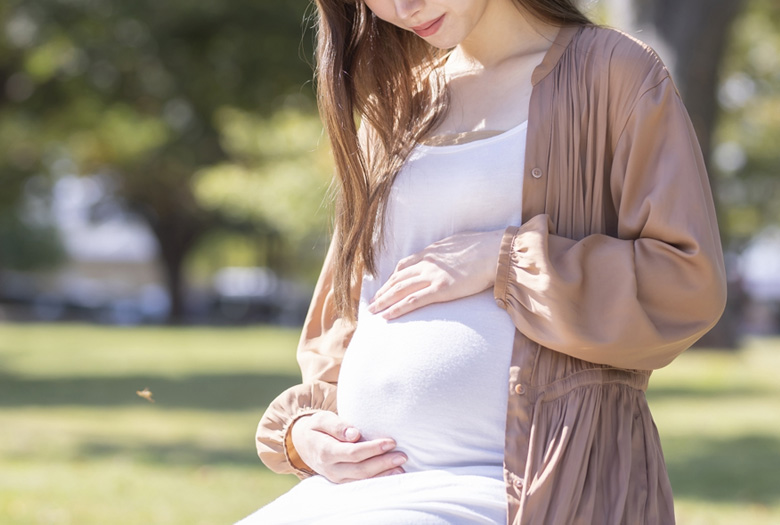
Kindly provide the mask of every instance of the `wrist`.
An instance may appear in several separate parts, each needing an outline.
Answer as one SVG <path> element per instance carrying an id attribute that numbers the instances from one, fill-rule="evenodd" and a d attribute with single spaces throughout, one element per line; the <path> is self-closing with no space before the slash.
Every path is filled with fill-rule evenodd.
<path id="1" fill-rule="evenodd" d="M 316 473 L 301 457 L 299 452 L 295 445 L 294 438 L 294 434 L 295 428 L 300 421 L 307 416 L 303 416 L 292 422 L 288 428 L 285 436 L 284 447 L 287 459 L 293 468 L 308 475 L 315 475 Z M 301 430 L 299 426 L 297 430 Z"/>

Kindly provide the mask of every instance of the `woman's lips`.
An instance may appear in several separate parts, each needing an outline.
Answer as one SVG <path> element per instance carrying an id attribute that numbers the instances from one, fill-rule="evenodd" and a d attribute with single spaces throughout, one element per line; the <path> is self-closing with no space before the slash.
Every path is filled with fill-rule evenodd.
<path id="1" fill-rule="evenodd" d="M 436 33 L 441 26 L 445 15 L 442 15 L 436 19 L 421 25 L 411 28 L 418 36 L 423 37 L 427 37 L 432 35 Z"/>

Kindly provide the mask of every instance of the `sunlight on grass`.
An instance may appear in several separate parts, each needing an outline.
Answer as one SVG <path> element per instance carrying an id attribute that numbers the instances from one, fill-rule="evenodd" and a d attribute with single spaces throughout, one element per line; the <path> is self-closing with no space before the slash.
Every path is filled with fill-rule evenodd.
<path id="1" fill-rule="evenodd" d="M 281 491 L 289 489 L 295 482 L 293 478 L 273 475 L 265 471 L 216 464 L 192 467 L 136 463 L 120 457 L 98 458 L 91 460 L 45 463 L 7 460 L 2 463 L 3 480 L 0 484 L 0 518 L 4 525 L 57 524 L 135 524 L 141 523 L 178 525 L 189 524 L 229 524 L 250 513 Z"/>
<path id="2" fill-rule="evenodd" d="M 0 365 L 4 373 L 16 373 L 31 377 L 84 377 L 91 376 L 110 377 L 145 372 L 174 377 L 192 373 L 260 370 L 268 372 L 298 373 L 294 358 L 294 351 L 300 332 L 294 329 L 270 328 L 236 328 L 226 329 L 204 328 L 134 328 L 76 325 L 0 325 Z"/>
<path id="3" fill-rule="evenodd" d="M 780 490 L 778 484 L 780 469 L 780 385 L 775 377 L 780 365 L 780 339 L 752 339 L 740 352 L 715 352 L 696 349 L 688 351 L 669 367 L 654 373 L 648 392 L 648 398 L 662 439 L 669 472 L 676 498 L 676 507 L 679 523 L 688 525 L 735 524 L 766 525 L 780 523 Z"/>
<path id="4" fill-rule="evenodd" d="M 299 378 L 294 356 L 299 330 L 276 329 L 152 328 L 131 329 L 74 325 L 0 325 L 0 521 L 3 525 L 42 524 L 230 524 L 289 489 L 296 478 L 271 474 L 256 458 L 253 442 L 254 427 L 268 402 Z M 780 491 L 777 480 L 780 466 L 780 386 L 774 377 L 780 366 L 780 339 L 755 339 L 737 353 L 691 350 L 652 377 L 648 396 L 661 436 L 676 497 L 677 512 L 681 525 L 780 524 Z M 139 398 L 134 391 L 149 387 L 156 403 Z"/>
<path id="5" fill-rule="evenodd" d="M 56 325 L 0 325 L 0 521 L 3 525 L 42 524 L 201 524 L 232 523 L 289 489 L 297 480 L 291 476 L 277 476 L 264 468 L 254 452 L 254 429 L 267 403 L 285 387 L 299 380 L 294 354 L 299 331 L 270 328 L 234 329 L 121 328 Z M 157 400 L 153 404 L 137 396 L 135 392 L 148 386 Z"/>

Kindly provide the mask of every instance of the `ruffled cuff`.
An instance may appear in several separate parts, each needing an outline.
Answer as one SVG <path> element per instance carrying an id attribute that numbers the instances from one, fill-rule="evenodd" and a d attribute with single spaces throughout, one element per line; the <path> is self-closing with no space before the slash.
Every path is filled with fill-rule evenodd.
<path id="1" fill-rule="evenodd" d="M 507 309 L 507 301 L 506 299 L 511 266 L 511 253 L 515 238 L 520 230 L 520 227 L 511 226 L 506 228 L 502 238 L 499 255 L 494 287 L 494 297 L 497 305 L 503 309 Z"/>
<path id="2" fill-rule="evenodd" d="M 302 417 L 324 410 L 336 412 L 336 386 L 329 383 L 316 382 L 296 385 L 286 390 L 271 403 L 259 423 L 256 436 L 256 444 L 259 457 L 269 469 L 277 473 L 294 474 L 302 479 L 315 474 L 300 458 L 292 445 L 290 433 L 293 424 Z"/>

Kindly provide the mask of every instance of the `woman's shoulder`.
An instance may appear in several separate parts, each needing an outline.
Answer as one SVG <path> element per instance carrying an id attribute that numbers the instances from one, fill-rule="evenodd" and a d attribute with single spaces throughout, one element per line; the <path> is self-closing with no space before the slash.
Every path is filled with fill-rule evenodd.
<path id="1" fill-rule="evenodd" d="M 557 74 L 552 78 L 557 78 L 550 87 L 554 94 L 575 97 L 585 100 L 596 110 L 607 110 L 613 122 L 624 123 L 643 95 L 657 88 L 676 90 L 668 69 L 655 51 L 645 43 L 621 31 L 607 27 L 594 25 L 575 28 L 557 65 Z"/>
<path id="2" fill-rule="evenodd" d="M 622 31 L 605 26 L 594 25 L 581 27 L 572 40 L 570 48 L 580 66 L 585 65 L 585 69 L 595 73 L 608 75 L 611 85 L 615 82 L 633 84 L 637 82 L 655 84 L 670 76 L 668 69 L 656 52 L 650 46 L 638 39 Z"/>

